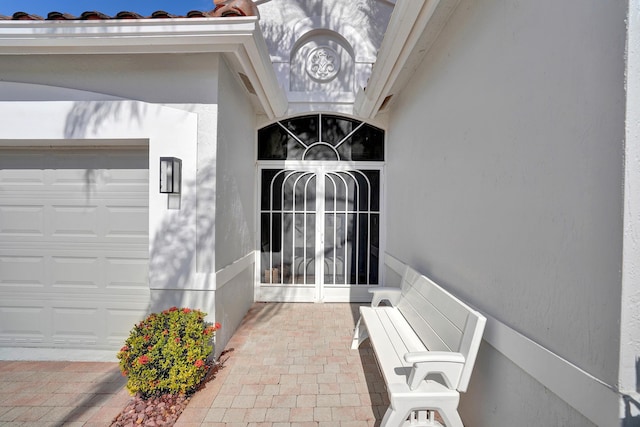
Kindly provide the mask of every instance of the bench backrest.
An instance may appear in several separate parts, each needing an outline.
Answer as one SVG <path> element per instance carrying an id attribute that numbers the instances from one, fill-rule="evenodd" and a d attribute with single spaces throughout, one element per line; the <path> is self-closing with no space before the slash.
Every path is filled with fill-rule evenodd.
<path id="1" fill-rule="evenodd" d="M 465 363 L 457 389 L 462 392 L 466 391 L 472 372 L 486 322 L 486 318 L 432 281 L 411 268 L 407 266 L 407 270 L 403 276 L 402 291 L 402 297 L 397 306 L 427 348 L 431 351 L 448 351 L 461 353 L 465 358 Z"/>

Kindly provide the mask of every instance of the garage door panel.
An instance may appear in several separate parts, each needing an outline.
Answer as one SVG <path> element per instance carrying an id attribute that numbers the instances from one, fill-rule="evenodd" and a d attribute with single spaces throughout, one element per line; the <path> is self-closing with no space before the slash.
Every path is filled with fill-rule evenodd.
<path id="1" fill-rule="evenodd" d="M 106 313 L 106 340 L 113 348 L 120 348 L 129 335 L 129 333 L 136 323 L 140 322 L 139 311 L 148 309 L 139 304 L 129 303 L 127 305 L 121 304 L 117 307 L 108 307 L 105 309 Z"/>
<path id="2" fill-rule="evenodd" d="M 43 237 L 45 233 L 44 224 L 45 209 L 43 205 L 22 205 L 16 204 L 8 205 L 4 204 L 0 206 L 0 237 L 5 236 L 11 236 L 22 237 L 26 236 Z"/>
<path id="3" fill-rule="evenodd" d="M 78 347 L 100 349 L 118 349 L 133 325 L 146 315 L 150 299 L 148 283 L 148 154 L 146 150 L 114 149 L 38 149 L 30 150 L 0 149 L 0 346 Z"/>
<path id="4" fill-rule="evenodd" d="M 107 281 L 106 287 L 113 290 L 117 289 L 121 291 L 128 290 L 148 290 L 148 258 L 139 258 L 131 257 L 125 258 L 111 257 L 107 257 L 106 261 L 108 265 L 106 277 Z"/>
<path id="5" fill-rule="evenodd" d="M 44 288 L 46 280 L 46 262 L 45 257 L 39 256 L 0 256 L 0 272 L 3 272 L 0 276 L 0 289 L 8 290 L 13 287 L 20 289 L 23 288 Z"/>
<path id="6" fill-rule="evenodd" d="M 19 292 L 24 288 L 39 288 L 41 293 L 46 286 L 46 292 L 53 293 L 62 293 L 69 292 L 74 289 L 89 294 L 104 295 L 121 293 L 134 294 L 148 291 L 148 259 L 146 251 L 125 251 L 114 249 L 109 252 L 102 251 L 101 256 L 88 256 L 86 251 L 76 249 L 70 250 L 62 250 L 58 252 L 63 255 L 48 256 L 44 257 L 11 255 L 0 256 L 0 299 L 7 293 Z M 33 253 L 34 249 L 24 250 L 24 253 Z"/>
<path id="7" fill-rule="evenodd" d="M 99 338 L 98 334 L 101 329 L 99 323 L 102 316 L 100 316 L 97 308 L 88 308 L 80 306 L 73 306 L 68 303 L 58 305 L 54 305 L 52 311 L 52 323 L 53 327 L 52 336 L 53 345 L 68 345 L 72 346 L 79 345 L 85 345 L 94 346 L 99 342 Z"/>
<path id="8" fill-rule="evenodd" d="M 148 233 L 146 229 L 148 222 L 148 208 L 145 206 L 119 206 L 111 205 L 106 207 L 106 212 L 108 220 L 106 222 L 109 226 L 105 233 L 105 239 L 132 239 L 140 241 L 142 239 L 146 242 L 148 239 Z"/>
<path id="9" fill-rule="evenodd" d="M 100 282 L 103 276 L 101 274 L 104 269 L 101 264 L 101 260 L 98 256 L 90 257 L 83 257 L 79 256 L 71 257 L 55 256 L 51 258 L 51 266 L 52 288 L 73 288 L 78 291 L 83 290 L 95 289 L 105 286 Z"/>
<path id="10" fill-rule="evenodd" d="M 42 344 L 46 341 L 47 331 L 45 329 L 48 324 L 49 317 L 47 311 L 44 307 L 43 301 L 36 300 L 31 302 L 25 301 L 19 301 L 12 299 L 5 299 L 0 305 L 0 345 L 9 345 Z"/>
<path id="11" fill-rule="evenodd" d="M 73 237 L 86 237 L 95 238 L 99 236 L 99 208 L 95 205 L 78 206 L 64 205 L 54 205 L 51 207 L 50 224 L 50 228 L 52 237 L 62 238 Z"/>

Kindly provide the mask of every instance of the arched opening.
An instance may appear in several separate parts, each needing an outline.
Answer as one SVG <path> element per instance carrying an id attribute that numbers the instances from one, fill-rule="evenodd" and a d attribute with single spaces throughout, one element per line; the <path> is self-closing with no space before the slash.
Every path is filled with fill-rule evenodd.
<path id="1" fill-rule="evenodd" d="M 382 241 L 382 184 L 384 153 L 384 130 L 351 118 L 334 115 L 314 114 L 282 120 L 258 130 L 258 162 L 260 189 L 259 247 L 260 255 L 257 300 L 273 301 L 364 301 L 368 299 L 367 288 L 378 285 L 380 280 L 380 257 Z"/>

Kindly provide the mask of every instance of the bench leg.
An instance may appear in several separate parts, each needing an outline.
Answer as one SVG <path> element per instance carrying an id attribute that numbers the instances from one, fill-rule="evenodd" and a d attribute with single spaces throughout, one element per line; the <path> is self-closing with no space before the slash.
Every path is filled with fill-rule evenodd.
<path id="1" fill-rule="evenodd" d="M 354 335 L 352 341 L 351 349 L 353 350 L 358 349 L 361 343 L 369 337 L 368 332 L 366 327 L 362 325 L 362 317 L 360 317 L 357 323 L 354 331 Z"/>
<path id="2" fill-rule="evenodd" d="M 435 408 L 439 413 L 443 419 L 447 427 L 464 427 L 461 419 L 459 415 L 457 410 L 458 402 L 445 403 L 441 404 L 439 408 Z"/>
<path id="3" fill-rule="evenodd" d="M 459 393 L 454 390 L 442 390 L 441 392 L 423 393 L 415 395 L 411 393 L 404 393 L 395 389 L 394 384 L 391 384 L 388 389 L 389 393 L 390 405 L 385 414 L 381 423 L 380 427 L 403 427 L 410 414 L 412 415 L 411 425 L 434 426 L 441 426 L 441 424 L 434 420 L 431 416 L 426 419 L 420 412 L 423 411 L 437 411 L 440 415 L 445 423 L 445 427 L 464 427 L 461 419 L 457 411 L 459 400 Z M 418 411 L 414 418 L 412 413 Z"/>
<path id="4" fill-rule="evenodd" d="M 407 419 L 409 415 L 409 411 L 402 408 L 395 409 L 390 405 L 387 409 L 383 418 L 381 422 L 380 427 L 401 427 Z"/>

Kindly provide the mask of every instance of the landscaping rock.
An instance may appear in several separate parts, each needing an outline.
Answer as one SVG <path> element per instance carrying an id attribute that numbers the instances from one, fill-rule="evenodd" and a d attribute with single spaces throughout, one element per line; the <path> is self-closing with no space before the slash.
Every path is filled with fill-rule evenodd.
<path id="1" fill-rule="evenodd" d="M 190 398 L 183 395 L 166 394 L 161 396 L 145 399 L 138 395 L 132 397 L 121 413 L 112 422 L 111 427 L 118 427 L 141 426 L 149 427 L 164 426 L 168 427 L 173 426 L 182 412 L 188 404 Z"/>

